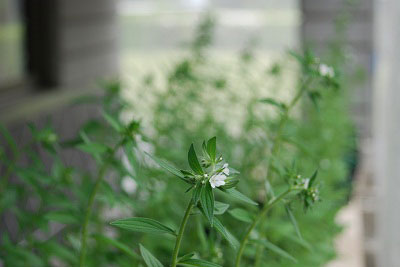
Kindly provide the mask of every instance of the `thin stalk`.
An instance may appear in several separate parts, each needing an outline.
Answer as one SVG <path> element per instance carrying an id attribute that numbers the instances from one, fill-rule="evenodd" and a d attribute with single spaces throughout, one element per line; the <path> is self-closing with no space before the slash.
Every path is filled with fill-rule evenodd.
<path id="1" fill-rule="evenodd" d="M 244 237 L 241 242 L 239 250 L 236 259 L 235 267 L 240 267 L 241 258 L 244 251 L 246 245 L 247 245 L 250 235 L 253 230 L 257 225 L 259 222 L 267 213 L 273 206 L 281 200 L 294 189 L 293 188 L 289 188 L 278 196 L 278 197 L 271 199 L 271 201 L 266 205 L 264 207 L 249 227 Z"/>
<path id="2" fill-rule="evenodd" d="M 104 178 L 107 168 L 107 164 L 103 164 L 103 165 L 99 171 L 98 177 L 95 184 L 93 189 L 90 195 L 85 213 L 85 216 L 82 228 L 81 241 L 81 245 L 79 262 L 79 266 L 82 267 L 84 266 L 86 254 L 87 246 L 88 225 L 89 221 L 92 211 L 94 203 L 95 197 L 97 193 Z"/>
<path id="3" fill-rule="evenodd" d="M 190 201 L 183 218 L 181 223 L 177 237 L 175 244 L 175 246 L 172 257 L 171 265 L 172 267 L 176 267 L 178 258 L 179 251 L 181 243 L 183 236 L 184 231 L 189 217 L 192 209 L 193 209 L 194 206 L 192 201 Z"/>
<path id="4" fill-rule="evenodd" d="M 88 226 L 94 203 L 95 198 L 106 173 L 108 166 L 108 162 L 106 161 L 101 167 L 99 170 L 96 182 L 92 191 L 90 195 L 85 213 L 84 221 L 83 223 L 81 237 L 81 245 L 79 261 L 79 267 L 83 267 L 85 263 L 87 244 Z M 113 156 L 114 154 L 122 143 L 122 141 L 115 146 L 111 152 L 110 156 Z"/>

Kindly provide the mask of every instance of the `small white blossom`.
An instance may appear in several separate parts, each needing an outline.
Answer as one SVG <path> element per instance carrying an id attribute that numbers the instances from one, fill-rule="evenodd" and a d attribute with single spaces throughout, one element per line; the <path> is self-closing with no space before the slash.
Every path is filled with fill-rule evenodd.
<path id="1" fill-rule="evenodd" d="M 303 182 L 304 189 L 308 189 L 309 184 L 310 180 L 311 179 L 306 178 L 308 179 L 303 179 L 302 183 Z"/>
<path id="2" fill-rule="evenodd" d="M 223 168 L 222 173 L 226 175 L 227 176 L 229 176 L 229 172 L 228 163 L 225 163 L 223 166 Z"/>
<path id="3" fill-rule="evenodd" d="M 212 175 L 209 181 L 211 185 L 212 189 L 213 188 L 225 185 L 225 181 L 227 177 L 226 176 L 224 173 L 220 173 Z"/>
<path id="4" fill-rule="evenodd" d="M 334 76 L 334 69 L 331 67 L 325 64 L 320 64 L 319 67 L 319 72 L 321 76 L 324 76 L 329 78 L 333 78 Z"/>
<path id="5" fill-rule="evenodd" d="M 122 180 L 122 188 L 126 193 L 131 194 L 135 193 L 137 188 L 137 184 L 131 177 L 127 176 L 125 176 Z"/>

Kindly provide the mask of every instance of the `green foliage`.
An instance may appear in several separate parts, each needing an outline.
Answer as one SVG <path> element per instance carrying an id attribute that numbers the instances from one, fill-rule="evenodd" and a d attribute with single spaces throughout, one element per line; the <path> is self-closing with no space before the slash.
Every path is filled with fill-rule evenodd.
<path id="1" fill-rule="evenodd" d="M 86 122 L 72 140 L 62 140 L 49 124 L 40 130 L 31 124 L 32 139 L 26 144 L 18 144 L 3 126 L 0 130 L 3 146 L 0 152 L 1 169 L 0 190 L 0 214 L 14 218 L 16 232 L 2 235 L 0 242 L 0 258 L 6 266 L 50 266 L 55 262 L 68 266 L 166 266 L 170 263 L 174 266 L 234 266 L 239 254 L 241 266 L 322 266 L 334 257 L 333 239 L 340 229 L 334 221 L 337 211 L 346 203 L 350 186 L 347 181 L 349 166 L 345 160 L 353 153 L 352 125 L 347 112 L 345 78 L 340 75 L 341 65 L 330 66 L 323 64 L 309 50 L 302 52 L 291 51 L 288 57 L 270 66 L 256 66 L 257 55 L 247 47 L 235 62 L 228 67 L 207 55 L 207 48 L 211 45 L 214 20 L 210 17 L 200 25 L 189 55 L 177 61 L 161 78 L 154 74 L 146 76 L 140 89 L 153 96 L 151 103 L 126 102 L 121 95 L 125 90 L 118 81 L 102 84 L 104 90 L 101 96 L 79 99 L 80 104 L 86 101 L 98 104 L 102 117 Z M 65 164 L 63 150 L 73 150 L 87 157 L 92 168 L 79 168 Z M 159 78 L 163 80 L 163 90 L 157 90 L 153 83 Z M 51 160 L 45 162 L 37 150 L 40 146 Z M 130 111 L 143 120 L 125 120 Z M 280 80 L 292 80 L 289 86 L 281 86 Z M 33 209 L 25 204 L 32 199 L 37 204 Z M 54 225 L 61 225 L 60 231 L 54 233 Z M 26 158 L 26 163 L 21 164 L 20 157 Z M 200 143 L 206 137 L 213 137 Z"/>

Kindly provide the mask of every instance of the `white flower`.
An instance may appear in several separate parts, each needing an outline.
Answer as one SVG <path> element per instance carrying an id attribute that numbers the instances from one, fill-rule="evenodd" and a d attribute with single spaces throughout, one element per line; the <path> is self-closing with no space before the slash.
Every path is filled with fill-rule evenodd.
<path id="1" fill-rule="evenodd" d="M 319 72 L 321 76 L 324 76 L 329 78 L 333 78 L 334 76 L 334 69 L 332 67 L 328 66 L 325 64 L 320 64 L 319 67 Z"/>
<path id="2" fill-rule="evenodd" d="M 223 166 L 223 168 L 222 173 L 226 175 L 227 176 L 229 176 L 229 172 L 228 163 L 225 163 Z"/>
<path id="3" fill-rule="evenodd" d="M 122 188 L 126 193 L 131 194 L 135 193 L 137 188 L 137 184 L 131 177 L 127 176 L 125 176 L 122 180 L 121 185 L 122 183 Z"/>
<path id="4" fill-rule="evenodd" d="M 212 189 L 213 188 L 225 185 L 225 181 L 227 177 L 226 176 L 224 173 L 217 173 L 219 174 L 214 174 L 210 179 L 209 181 L 211 185 Z"/>

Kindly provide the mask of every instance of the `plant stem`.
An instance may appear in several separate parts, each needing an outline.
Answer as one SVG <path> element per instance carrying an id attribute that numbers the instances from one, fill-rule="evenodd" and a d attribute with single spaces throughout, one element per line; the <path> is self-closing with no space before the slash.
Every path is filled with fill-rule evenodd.
<path id="1" fill-rule="evenodd" d="M 279 151 L 280 143 L 281 143 L 282 133 L 283 129 L 287 122 L 288 121 L 290 112 L 293 108 L 298 102 L 301 98 L 309 85 L 312 81 L 312 80 L 309 76 L 302 84 L 300 88 L 294 97 L 289 104 L 279 123 L 276 135 L 273 144 L 270 157 L 269 156 L 267 167 L 267 175 L 266 179 L 270 181 L 271 172 L 269 171 L 271 167 L 272 163 L 272 158 L 274 158 Z M 256 256 L 256 267 L 260 258 L 260 254 L 262 251 L 262 249 L 257 249 Z M 253 223 L 254 225 L 252 229 L 250 230 L 249 234 L 257 224 L 256 220 Z M 239 259 L 239 263 L 240 265 L 240 257 Z M 244 246 L 246 245 L 245 243 Z"/>
<path id="2" fill-rule="evenodd" d="M 278 196 L 278 197 L 271 199 L 268 204 L 264 206 L 264 207 L 254 220 L 247 230 L 245 235 L 241 242 L 239 250 L 236 259 L 235 267 L 240 267 L 241 258 L 248 241 L 249 238 L 252 231 L 257 225 L 260 220 L 265 216 L 270 209 L 271 208 L 293 190 L 293 188 L 289 188 Z"/>
<path id="3" fill-rule="evenodd" d="M 177 260 L 181 243 L 186 224 L 190 215 L 190 213 L 194 206 L 191 199 L 187 208 L 181 223 L 177 237 L 174 250 L 173 252 L 171 265 L 172 267 L 176 267 L 177 263 Z"/>
<path id="4" fill-rule="evenodd" d="M 103 164 L 103 165 L 99 171 L 98 177 L 89 198 L 86 211 L 85 210 L 85 215 L 84 222 L 82 227 L 81 242 L 80 256 L 79 261 L 79 266 L 82 267 L 84 266 L 86 254 L 87 246 L 88 225 L 94 203 L 95 197 L 97 193 L 104 178 L 107 168 L 107 164 Z"/>

